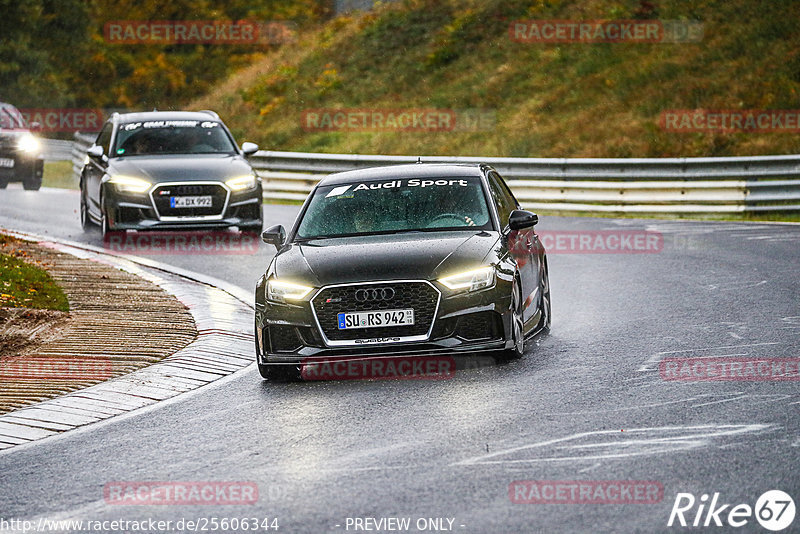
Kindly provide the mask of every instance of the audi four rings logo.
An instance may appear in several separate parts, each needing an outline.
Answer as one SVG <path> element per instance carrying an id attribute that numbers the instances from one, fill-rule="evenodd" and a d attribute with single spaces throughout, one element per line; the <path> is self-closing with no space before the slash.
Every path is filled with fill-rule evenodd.
<path id="1" fill-rule="evenodd" d="M 395 295 L 395 290 L 390 287 L 383 288 L 358 289 L 355 293 L 355 299 L 360 302 L 373 301 L 387 301 L 392 299 Z"/>

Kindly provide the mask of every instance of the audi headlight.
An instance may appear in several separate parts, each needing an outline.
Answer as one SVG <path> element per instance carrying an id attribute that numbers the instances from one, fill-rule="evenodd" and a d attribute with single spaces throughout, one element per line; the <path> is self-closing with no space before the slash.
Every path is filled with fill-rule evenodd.
<path id="1" fill-rule="evenodd" d="M 226 185 L 233 191 L 240 191 L 255 188 L 257 184 L 257 180 L 254 175 L 250 174 L 233 178 L 226 181 Z"/>
<path id="2" fill-rule="evenodd" d="M 41 148 L 41 143 L 36 137 L 29 133 L 24 133 L 18 140 L 17 145 L 18 149 L 27 153 L 31 154 L 38 153 Z"/>
<path id="3" fill-rule="evenodd" d="M 451 290 L 464 290 L 473 291 L 490 287 L 494 284 L 495 278 L 495 268 L 492 266 L 488 266 L 440 278 L 439 281 Z"/>
<path id="4" fill-rule="evenodd" d="M 116 189 L 121 192 L 136 193 L 142 193 L 148 190 L 152 184 L 145 180 L 138 178 L 128 176 L 116 175 L 109 178 L 109 183 L 113 184 Z"/>
<path id="5" fill-rule="evenodd" d="M 268 300 L 280 302 L 299 300 L 305 297 L 314 288 L 289 282 L 273 279 L 268 281 L 266 295 Z"/>

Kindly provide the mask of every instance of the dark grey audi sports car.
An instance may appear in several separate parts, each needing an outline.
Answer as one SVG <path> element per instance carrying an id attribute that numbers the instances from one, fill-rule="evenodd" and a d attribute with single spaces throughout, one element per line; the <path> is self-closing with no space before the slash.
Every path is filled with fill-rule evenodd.
<path id="1" fill-rule="evenodd" d="M 546 254 L 533 229 L 538 216 L 522 209 L 498 172 L 486 165 L 413 164 L 343 172 L 326 177 L 312 190 L 288 235 L 282 226 L 271 227 L 261 235 L 264 242 L 275 245 L 279 251 L 256 286 L 255 338 L 257 363 L 262 378 L 283 379 L 295 377 L 306 362 L 474 353 L 492 351 L 509 358 L 521 357 L 527 338 L 550 328 L 550 294 Z"/>
<path id="2" fill-rule="evenodd" d="M 214 112 L 154 112 L 113 114 L 102 128 L 93 146 L 89 147 L 80 178 L 80 213 L 82 228 L 87 229 L 90 224 L 99 224 L 105 237 L 108 232 L 130 230 L 238 227 L 242 231 L 261 233 L 262 227 L 262 182 L 245 158 L 259 149 L 254 143 L 244 143 L 239 149 L 228 129 Z"/>

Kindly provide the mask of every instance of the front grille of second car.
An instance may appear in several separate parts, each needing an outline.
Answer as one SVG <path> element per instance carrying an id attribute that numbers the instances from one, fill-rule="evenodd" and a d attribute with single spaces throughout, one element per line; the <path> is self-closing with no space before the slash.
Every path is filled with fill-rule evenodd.
<path id="1" fill-rule="evenodd" d="M 151 195 L 160 216 L 175 217 L 191 217 L 220 215 L 223 211 L 228 191 L 220 184 L 191 184 L 171 185 L 168 183 L 159 185 Z M 170 197 L 179 196 L 208 196 L 212 196 L 212 207 L 184 208 L 170 208 Z M 160 194 L 167 190 L 170 194 Z"/>
<path id="2" fill-rule="evenodd" d="M 402 337 L 427 335 L 435 315 L 439 297 L 438 292 L 429 284 L 422 282 L 387 282 L 383 284 L 364 285 L 360 284 L 327 288 L 322 290 L 313 300 L 314 309 L 321 327 L 326 337 L 332 341 L 337 341 L 384 337 Z M 404 309 L 414 309 L 415 324 L 410 326 L 379 327 L 339 330 L 337 315 L 341 312 L 353 312 Z M 359 302 L 355 299 L 355 292 L 360 288 L 375 288 L 391 287 L 396 292 L 391 300 Z"/>

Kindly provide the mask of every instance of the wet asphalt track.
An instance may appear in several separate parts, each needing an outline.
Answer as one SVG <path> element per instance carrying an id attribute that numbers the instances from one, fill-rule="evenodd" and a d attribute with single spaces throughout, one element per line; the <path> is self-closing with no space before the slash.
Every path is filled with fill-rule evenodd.
<path id="1" fill-rule="evenodd" d="M 549 254 L 553 310 L 553 333 L 532 343 L 522 361 L 463 371 L 444 381 L 356 381 L 272 384 L 262 382 L 254 367 L 177 400 L 0 455 L 0 519 L 171 520 L 218 517 L 278 518 L 281 532 L 346 532 L 347 518 L 409 517 L 415 533 L 417 518 L 450 518 L 454 532 L 652 532 L 689 530 L 666 526 L 677 492 L 719 494 L 720 503 L 752 505 L 765 490 L 782 489 L 800 503 L 800 390 L 796 381 L 675 382 L 662 380 L 656 367 L 661 358 L 711 356 L 800 358 L 800 225 L 787 225 L 543 217 L 538 230 L 649 230 L 663 234 L 663 251 L 653 254 Z M 253 481 L 259 485 L 259 501 L 251 506 L 125 506 L 105 504 L 102 487 L 112 481 Z M 520 480 L 647 480 L 663 484 L 664 498 L 657 504 L 513 504 L 509 497 L 509 483 Z M 26 192 L 13 185 L 0 193 L 0 226 L 101 245 L 99 231 L 84 234 L 78 225 L 78 193 L 53 190 Z M 264 245 L 252 255 L 152 256 L 157 260 L 214 276 L 249 290 L 268 262 L 273 251 Z M 290 224 L 298 209 L 293 206 L 264 206 L 267 223 Z M 765 532 L 751 517 L 741 532 Z M 786 532 L 800 530 L 798 519 Z M 697 506 L 685 517 L 693 521 Z"/>

